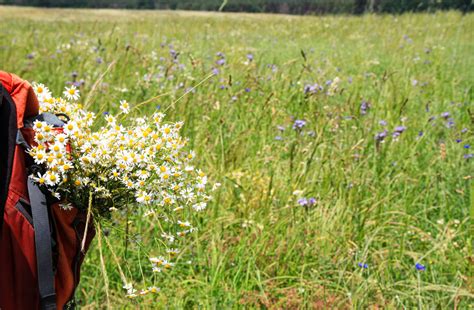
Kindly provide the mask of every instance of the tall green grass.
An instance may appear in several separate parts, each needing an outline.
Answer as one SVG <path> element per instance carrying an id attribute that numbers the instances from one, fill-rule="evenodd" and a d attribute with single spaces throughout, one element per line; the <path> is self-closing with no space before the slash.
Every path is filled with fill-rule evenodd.
<path id="1" fill-rule="evenodd" d="M 47 84 L 58 95 L 75 70 L 84 100 L 99 77 L 112 65 L 89 98 L 97 112 L 117 111 L 120 98 L 138 103 L 161 94 L 167 94 L 142 107 L 137 114 L 167 109 L 167 120 L 185 120 L 184 132 L 198 156 L 198 165 L 210 174 L 213 181 L 222 184 L 209 208 L 196 219 L 201 225 L 175 270 L 159 276 L 160 295 L 132 302 L 125 299 L 120 277 L 107 247 L 103 248 L 112 308 L 269 308 L 274 309 L 311 308 L 468 309 L 474 302 L 472 267 L 473 258 L 470 211 L 473 207 L 473 159 L 463 158 L 473 153 L 473 144 L 474 16 L 450 13 L 371 16 L 297 17 L 264 15 L 96 10 L 52 10 L 0 7 L 0 69 L 16 73 L 26 79 Z M 85 308 L 105 308 L 106 289 L 96 241 L 83 266 L 77 302 Z M 112 232 L 107 237 L 119 255 L 124 255 L 124 242 Z M 313 95 L 304 94 L 305 84 L 321 84 L 326 89 Z M 192 86 L 204 79 L 216 68 L 220 72 L 175 103 Z M 341 79 L 335 94 L 327 94 L 327 80 Z M 300 197 L 316 198 L 316 204 L 305 208 L 297 204 Z M 140 258 L 133 258 L 126 267 L 137 275 Z M 389 133 L 381 144 L 374 137 L 386 128 Z M 295 119 L 307 121 L 301 130 L 292 129 Z M 226 65 L 217 65 L 217 52 L 225 53 Z M 396 126 L 407 127 L 398 138 L 391 137 Z M 179 53 L 177 64 L 170 55 L 170 48 Z M 415 263 L 426 265 L 426 271 L 416 270 Z M 131 223 L 132 233 L 144 223 Z M 124 230 L 124 221 L 112 224 Z M 364 114 L 363 101 L 370 105 Z"/>

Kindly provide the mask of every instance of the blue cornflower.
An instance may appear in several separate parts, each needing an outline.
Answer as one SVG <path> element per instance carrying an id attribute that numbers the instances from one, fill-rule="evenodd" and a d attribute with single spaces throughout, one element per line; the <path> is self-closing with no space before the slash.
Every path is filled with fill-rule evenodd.
<path id="1" fill-rule="evenodd" d="M 424 134 L 424 132 L 423 131 L 419 131 L 418 136 L 418 137 L 422 137 Z"/>
<path id="2" fill-rule="evenodd" d="M 293 125 L 293 129 L 298 130 L 302 129 L 306 124 L 306 121 L 304 120 L 295 120 L 294 124 Z"/>
<path id="3" fill-rule="evenodd" d="M 471 147 L 470 144 L 465 144 L 464 147 L 465 149 L 469 149 Z"/>
<path id="4" fill-rule="evenodd" d="M 415 268 L 419 271 L 425 271 L 426 269 L 427 268 L 423 265 L 419 263 L 416 263 Z"/>
<path id="5" fill-rule="evenodd" d="M 247 92 L 247 93 L 251 91 L 251 89 L 249 88 L 245 88 L 245 92 Z"/>
<path id="6" fill-rule="evenodd" d="M 102 64 L 103 63 L 103 59 L 101 57 L 97 57 L 95 61 L 96 61 L 97 64 Z"/>
<path id="7" fill-rule="evenodd" d="M 450 128 L 454 127 L 455 124 L 453 119 L 451 117 L 446 124 L 447 129 L 448 128 Z"/>
<path id="8" fill-rule="evenodd" d="M 462 141 L 462 139 L 456 139 L 456 143 L 461 143 Z"/>
<path id="9" fill-rule="evenodd" d="M 366 263 L 359 262 L 358 265 L 360 267 L 364 269 L 367 269 L 368 268 L 368 264 Z"/>
<path id="10" fill-rule="evenodd" d="M 246 56 L 249 61 L 253 61 L 254 57 L 253 54 L 249 53 L 246 55 Z"/>
<path id="11" fill-rule="evenodd" d="M 316 198 L 312 197 L 308 199 L 308 204 L 311 206 L 317 203 L 315 202 L 317 201 Z"/>
<path id="12" fill-rule="evenodd" d="M 108 115 L 109 113 L 110 112 L 107 111 L 103 112 L 103 115 Z"/>
<path id="13" fill-rule="evenodd" d="M 222 58 L 222 59 L 217 60 L 216 63 L 218 65 L 223 66 L 225 63 L 225 59 Z"/>
<path id="14" fill-rule="evenodd" d="M 465 159 L 469 159 L 474 157 L 474 154 L 470 153 L 472 154 L 466 154 L 463 156 Z"/>

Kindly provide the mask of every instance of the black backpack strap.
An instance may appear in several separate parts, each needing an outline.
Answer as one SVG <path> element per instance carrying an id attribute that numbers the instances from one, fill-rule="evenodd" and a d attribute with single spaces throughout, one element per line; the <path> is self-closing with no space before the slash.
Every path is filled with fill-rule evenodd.
<path id="1" fill-rule="evenodd" d="M 12 99 L 7 90 L 3 86 L 0 82 L 0 236 L 2 232 L 2 229 L 4 210 L 8 194 L 8 192 L 12 170 L 14 154 L 16 146 L 16 138 L 18 130 L 17 128 L 16 111 L 16 107 Z"/>
<path id="2" fill-rule="evenodd" d="M 54 276 L 52 252 L 52 242 L 49 217 L 48 212 L 48 207 L 46 197 L 37 184 L 28 176 L 28 189 L 32 214 L 34 230 L 35 232 L 35 243 L 37 266 L 37 273 L 40 298 L 40 306 L 42 310 L 56 310 L 56 295 L 54 285 Z"/>

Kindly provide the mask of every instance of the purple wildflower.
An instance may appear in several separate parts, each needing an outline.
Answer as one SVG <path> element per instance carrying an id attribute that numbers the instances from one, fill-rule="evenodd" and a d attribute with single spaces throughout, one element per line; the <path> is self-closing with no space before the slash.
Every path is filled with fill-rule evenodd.
<path id="1" fill-rule="evenodd" d="M 370 107 L 370 104 L 366 101 L 365 100 L 363 101 L 362 102 L 360 106 L 360 111 L 361 115 L 366 115 Z"/>
<path id="2" fill-rule="evenodd" d="M 456 141 L 455 139 L 456 143 L 461 143 L 462 141 L 462 139 L 456 139 Z"/>
<path id="3" fill-rule="evenodd" d="M 34 52 L 32 53 L 27 54 L 26 58 L 27 56 L 27 59 L 31 59 L 35 58 L 35 53 Z"/>
<path id="4" fill-rule="evenodd" d="M 464 147 L 465 149 L 469 149 L 471 147 L 470 144 L 465 144 Z"/>
<path id="5" fill-rule="evenodd" d="M 392 136 L 396 138 L 397 137 L 401 135 L 406 129 L 406 127 L 404 126 L 398 126 L 396 127 L 395 127 L 394 131 L 392 135 Z"/>
<path id="6" fill-rule="evenodd" d="M 277 128 L 279 131 L 284 131 L 286 128 L 284 126 L 278 125 Z"/>
<path id="7" fill-rule="evenodd" d="M 387 122 L 384 120 L 380 120 L 379 123 L 379 125 L 383 126 L 387 126 Z"/>
<path id="8" fill-rule="evenodd" d="M 212 72 L 214 75 L 218 75 L 219 73 L 219 69 L 215 68 L 214 69 L 213 67 Z"/>
<path id="9" fill-rule="evenodd" d="M 170 55 L 172 58 L 176 58 L 177 57 L 177 53 L 174 49 L 170 49 L 169 51 Z"/>
<path id="10" fill-rule="evenodd" d="M 469 159 L 474 157 L 474 154 L 470 153 L 471 154 L 465 154 L 464 157 L 463 155 L 464 159 Z"/>
<path id="11" fill-rule="evenodd" d="M 366 263 L 359 262 L 358 265 L 360 268 L 367 269 L 368 268 L 368 264 Z"/>
<path id="12" fill-rule="evenodd" d="M 225 59 L 221 58 L 223 59 L 218 59 L 216 62 L 217 65 L 222 66 L 225 64 Z"/>
<path id="13" fill-rule="evenodd" d="M 253 54 L 249 53 L 246 55 L 247 58 L 250 62 L 253 61 L 254 57 Z"/>
<path id="14" fill-rule="evenodd" d="M 284 139 L 280 136 L 276 136 L 275 139 L 275 140 L 280 141 Z"/>
<path id="15" fill-rule="evenodd" d="M 422 137 L 424 134 L 424 132 L 423 131 L 419 131 L 418 136 L 418 137 Z"/>
<path id="16" fill-rule="evenodd" d="M 465 133 L 469 130 L 467 128 L 463 128 L 461 131 L 461 133 Z"/>
<path id="17" fill-rule="evenodd" d="M 376 134 L 375 139 L 378 142 L 382 142 L 387 136 L 387 132 L 388 134 L 387 130 L 382 131 L 384 132 L 380 132 Z"/>
<path id="18" fill-rule="evenodd" d="M 97 57 L 95 61 L 96 61 L 97 64 L 102 64 L 103 63 L 103 59 L 101 57 Z"/>
<path id="19" fill-rule="evenodd" d="M 292 127 L 296 130 L 300 130 L 306 125 L 306 121 L 304 120 L 295 120 L 295 121 Z"/>
<path id="20" fill-rule="evenodd" d="M 317 203 L 315 202 L 317 201 L 316 198 L 312 197 L 308 199 L 308 204 L 311 206 Z"/>
<path id="21" fill-rule="evenodd" d="M 449 112 L 443 112 L 442 114 L 441 112 L 441 117 L 447 119 L 449 118 L 450 114 Z"/>
<path id="22" fill-rule="evenodd" d="M 75 87 L 79 87 L 82 86 L 85 82 L 82 78 L 81 80 L 73 82 L 72 85 L 77 86 Z"/>
<path id="23" fill-rule="evenodd" d="M 312 85 L 309 84 L 305 85 L 304 89 L 304 93 L 307 94 L 309 93 L 314 94 L 319 92 L 323 90 L 323 87 L 316 83 Z"/>
<path id="24" fill-rule="evenodd" d="M 251 91 L 251 89 L 249 88 L 245 88 L 245 92 L 247 92 L 247 93 Z"/>
<path id="25" fill-rule="evenodd" d="M 297 201 L 299 205 L 303 206 L 307 206 L 308 204 L 308 200 L 305 198 L 299 198 L 301 199 L 297 199 L 299 200 Z"/>

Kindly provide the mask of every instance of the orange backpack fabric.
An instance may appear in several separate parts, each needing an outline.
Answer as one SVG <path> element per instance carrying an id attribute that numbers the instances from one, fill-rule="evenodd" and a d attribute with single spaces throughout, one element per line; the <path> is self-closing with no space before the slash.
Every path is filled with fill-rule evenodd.
<path id="1" fill-rule="evenodd" d="M 33 224 L 27 183 L 28 177 L 28 171 L 26 162 L 28 155 L 23 147 L 16 143 L 19 130 L 25 141 L 31 146 L 35 145 L 33 128 L 24 128 L 24 120 L 38 115 L 39 111 L 38 101 L 30 84 L 13 74 L 0 71 L 0 217 L 0 309 L 4 310 L 17 309 L 40 309 L 40 298 L 37 271 L 37 260 L 35 246 L 35 231 Z M 74 292 L 79 282 L 79 274 L 84 255 L 81 251 L 81 244 L 85 229 L 86 215 L 75 208 L 69 211 L 61 209 L 57 201 L 48 205 L 50 224 L 53 242 L 51 246 L 53 255 L 54 285 L 57 309 L 61 309 L 73 307 Z M 94 235 L 94 229 L 90 223 L 86 239 L 86 251 Z"/>

